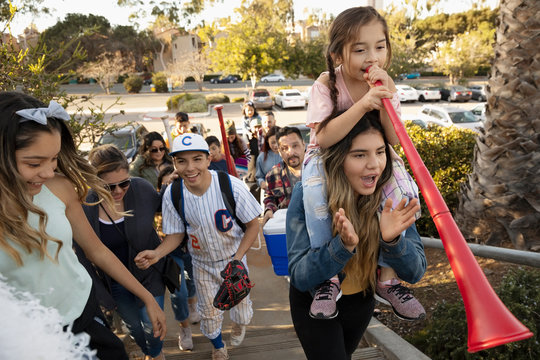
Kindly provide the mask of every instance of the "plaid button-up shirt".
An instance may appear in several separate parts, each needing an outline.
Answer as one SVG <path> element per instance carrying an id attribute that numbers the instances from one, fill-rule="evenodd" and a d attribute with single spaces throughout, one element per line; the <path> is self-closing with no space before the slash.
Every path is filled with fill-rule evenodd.
<path id="1" fill-rule="evenodd" d="M 281 162 L 275 165 L 266 176 L 267 188 L 265 191 L 264 205 L 265 207 L 264 212 L 271 210 L 275 212 L 279 209 L 284 209 L 288 207 L 292 194 L 293 189 L 284 164 L 282 160 Z"/>

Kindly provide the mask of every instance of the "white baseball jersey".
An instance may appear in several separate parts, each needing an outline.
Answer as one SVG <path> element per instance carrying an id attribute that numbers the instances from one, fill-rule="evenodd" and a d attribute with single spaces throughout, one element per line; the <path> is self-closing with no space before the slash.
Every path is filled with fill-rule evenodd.
<path id="1" fill-rule="evenodd" d="M 201 197 L 193 194 L 183 185 L 183 195 L 184 214 L 188 227 L 187 231 L 189 235 L 188 248 L 193 260 L 194 278 L 199 299 L 197 309 L 202 314 L 201 331 L 208 339 L 215 339 L 221 332 L 221 327 L 223 319 L 223 311 L 213 307 L 212 303 L 222 281 L 220 274 L 237 250 L 243 236 L 243 232 L 226 209 L 220 187 L 217 173 L 211 170 L 212 180 L 208 189 Z M 243 223 L 247 223 L 260 215 L 262 208 L 243 182 L 235 177 L 230 177 L 233 195 L 236 202 L 236 215 Z M 167 234 L 176 234 L 185 232 L 182 220 L 173 205 L 171 195 L 171 186 L 169 186 L 163 196 L 162 210 L 163 232 Z M 245 325 L 249 324 L 253 315 L 251 300 L 248 294 L 238 305 L 231 309 L 230 314 L 231 319 L 238 324 Z M 247 265 L 245 255 L 242 262 Z"/>
<path id="2" fill-rule="evenodd" d="M 231 258 L 237 250 L 243 235 L 243 231 L 237 224 L 227 210 L 222 196 L 217 173 L 210 169 L 212 177 L 211 185 L 201 197 L 193 194 L 183 185 L 183 199 L 185 219 L 188 225 L 187 231 L 189 236 L 188 249 L 195 261 L 217 261 Z M 234 198 L 236 202 L 236 215 L 241 222 L 247 223 L 260 215 L 262 210 L 260 205 L 250 192 L 245 184 L 241 180 L 231 176 L 230 179 Z M 168 234 L 184 233 L 185 229 L 181 218 L 172 204 L 171 193 L 171 185 L 164 192 L 162 208 L 163 220 L 163 233 Z"/>

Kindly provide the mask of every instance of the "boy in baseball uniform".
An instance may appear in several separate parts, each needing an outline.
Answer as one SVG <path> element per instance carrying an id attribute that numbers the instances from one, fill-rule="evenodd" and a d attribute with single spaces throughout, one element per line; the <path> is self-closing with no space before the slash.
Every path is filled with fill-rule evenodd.
<path id="1" fill-rule="evenodd" d="M 233 260 L 240 260 L 246 265 L 246 253 L 258 236 L 261 207 L 242 181 L 234 177 L 230 177 L 231 185 L 236 205 L 236 217 L 247 226 L 244 233 L 227 209 L 222 196 L 217 173 L 208 169 L 210 163 L 208 146 L 203 137 L 197 134 L 184 134 L 174 140 L 171 154 L 176 170 L 183 182 L 182 191 L 182 199 L 188 237 L 187 246 L 192 256 L 195 284 L 199 295 L 198 310 L 202 316 L 201 331 L 214 344 L 212 359 L 228 359 L 227 349 L 222 339 L 222 327 L 223 312 L 213 306 L 213 300 L 223 280 L 219 273 Z M 164 193 L 162 206 L 163 222 L 163 232 L 166 236 L 162 244 L 156 249 L 139 253 L 135 259 L 138 266 L 144 270 L 172 251 L 181 244 L 186 231 L 182 220 L 172 202 L 170 185 Z M 248 296 L 229 311 L 233 324 L 230 343 L 233 347 L 240 345 L 244 338 L 246 325 L 250 323 L 253 313 L 251 300 Z"/>

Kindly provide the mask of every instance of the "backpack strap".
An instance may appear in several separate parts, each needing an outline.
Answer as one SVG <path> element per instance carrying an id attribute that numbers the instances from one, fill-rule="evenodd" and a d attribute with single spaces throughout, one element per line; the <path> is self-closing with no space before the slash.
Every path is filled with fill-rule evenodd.
<path id="1" fill-rule="evenodd" d="M 219 182 L 220 188 L 225 205 L 228 211 L 239 226 L 245 233 L 246 226 L 243 222 L 239 220 L 236 214 L 236 202 L 233 195 L 232 186 L 229 174 L 221 171 L 217 171 Z"/>
<path id="2" fill-rule="evenodd" d="M 188 235 L 187 230 L 188 224 L 185 219 L 184 204 L 184 200 L 182 195 L 183 189 L 183 183 L 181 178 L 176 178 L 173 182 L 170 186 L 171 186 L 171 197 L 172 203 L 176 210 L 182 220 L 184 227 L 184 239 L 179 247 L 182 248 L 186 245 L 188 239 Z"/>

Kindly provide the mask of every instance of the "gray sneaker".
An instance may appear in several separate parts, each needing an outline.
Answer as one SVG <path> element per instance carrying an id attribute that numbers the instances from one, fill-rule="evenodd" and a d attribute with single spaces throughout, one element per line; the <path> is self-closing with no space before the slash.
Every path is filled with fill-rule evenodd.
<path id="1" fill-rule="evenodd" d="M 196 308 L 197 303 L 192 303 L 194 304 L 188 304 L 189 312 L 189 316 L 188 318 L 190 323 L 195 324 L 200 322 L 201 320 L 201 316 L 198 312 Z"/>
<path id="2" fill-rule="evenodd" d="M 180 332 L 178 339 L 178 345 L 180 350 L 185 351 L 189 351 L 193 349 L 193 344 L 191 327 L 183 328 L 185 327 L 180 327 Z"/>
<path id="3" fill-rule="evenodd" d="M 319 319 L 330 319 L 334 318 L 338 315 L 338 311 L 336 303 L 342 295 L 341 289 L 339 284 L 330 280 L 327 280 L 318 287 L 311 305 L 309 314 L 312 318 Z"/>

